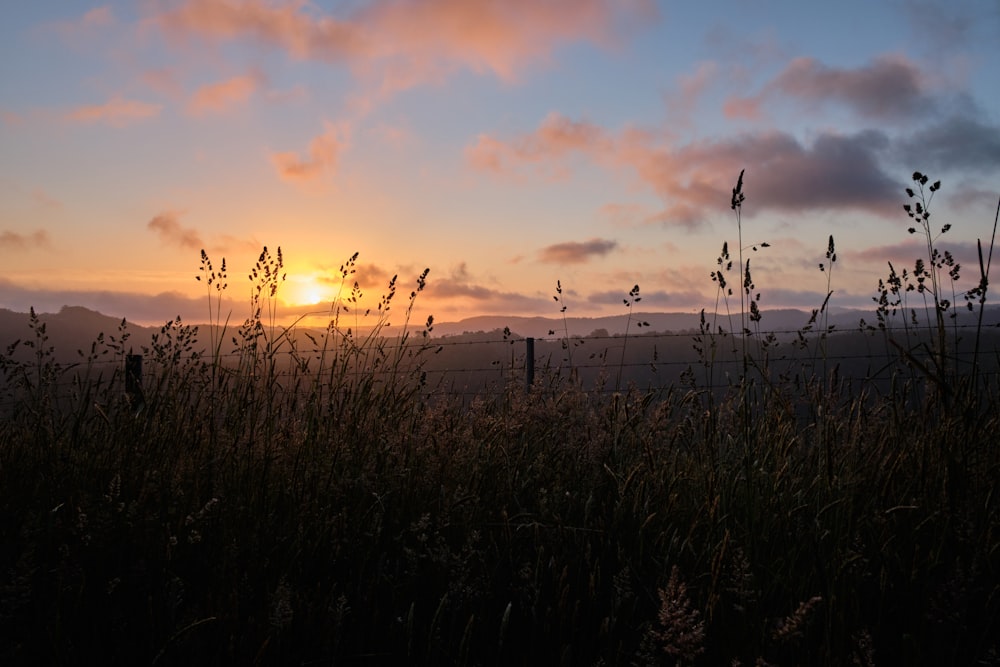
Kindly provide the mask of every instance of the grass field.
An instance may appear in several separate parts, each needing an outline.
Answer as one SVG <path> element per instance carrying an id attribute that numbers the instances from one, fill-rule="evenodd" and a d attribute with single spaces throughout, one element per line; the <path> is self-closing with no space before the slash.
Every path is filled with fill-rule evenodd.
<path id="1" fill-rule="evenodd" d="M 409 312 L 427 280 L 422 274 L 410 294 L 401 334 L 383 335 L 397 286 L 393 280 L 363 337 L 341 326 L 348 298 L 333 304 L 328 332 L 297 348 L 273 318 L 283 259 L 264 251 L 257 266 L 252 318 L 223 335 L 200 340 L 196 328 L 169 322 L 147 351 L 142 389 L 125 396 L 126 328 L 96 343 L 74 368 L 56 362 L 37 316 L 25 336 L 31 358 L 17 361 L 13 345 L 2 358 L 4 413 L 0 425 L 0 661 L 4 664 L 169 664 L 926 665 L 1000 664 L 1000 388 L 995 375 L 952 368 L 947 326 L 916 332 L 881 325 L 871 332 L 899 352 L 893 383 L 879 391 L 838 377 L 835 366 L 772 379 L 751 289 L 735 314 L 746 336 L 707 327 L 695 338 L 702 355 L 684 381 L 667 390 L 592 391 L 566 375 L 540 373 L 529 394 L 519 381 L 470 403 L 427 399 L 421 368 L 432 323 L 409 327 Z M 699 386 L 711 373 L 715 349 L 736 340 L 745 368 L 722 395 Z M 947 267 L 928 228 L 927 284 L 935 313 L 943 314 Z M 887 317 L 916 275 L 888 277 L 878 306 Z M 211 304 L 227 280 L 203 254 L 203 278 Z M 822 360 L 824 303 L 807 337 Z M 988 262 L 978 288 L 966 294 L 972 308 L 986 304 Z M 297 373 L 277 373 L 278 353 L 298 359 Z M 753 281 L 739 258 L 737 285 Z M 51 388 L 73 378 L 71 395 Z M 720 291 L 730 270 L 719 258 Z M 111 368 L 95 363 L 109 355 L 122 363 Z M 355 255 L 342 269 L 348 287 Z M 831 237 L 827 272 L 837 259 Z"/>

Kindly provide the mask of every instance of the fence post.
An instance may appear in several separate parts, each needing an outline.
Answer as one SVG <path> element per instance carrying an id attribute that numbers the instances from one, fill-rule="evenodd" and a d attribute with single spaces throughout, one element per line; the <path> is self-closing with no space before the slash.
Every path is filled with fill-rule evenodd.
<path id="1" fill-rule="evenodd" d="M 125 388 L 126 398 L 132 406 L 139 407 L 143 403 L 142 380 L 142 355 L 138 354 L 128 354 L 125 358 Z"/>
<path id="2" fill-rule="evenodd" d="M 526 341 L 525 374 L 525 390 L 526 394 L 530 393 L 534 378 L 534 343 L 535 341 L 533 337 L 528 337 L 524 340 Z"/>

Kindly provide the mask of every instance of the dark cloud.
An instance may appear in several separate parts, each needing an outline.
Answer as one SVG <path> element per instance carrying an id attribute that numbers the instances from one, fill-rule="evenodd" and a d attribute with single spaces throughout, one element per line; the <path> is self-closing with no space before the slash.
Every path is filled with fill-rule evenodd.
<path id="1" fill-rule="evenodd" d="M 199 250 L 205 248 L 205 244 L 198 233 L 192 229 L 182 227 L 179 221 L 179 214 L 172 212 L 164 212 L 151 219 L 147 224 L 147 229 L 158 234 L 163 242 L 194 250 Z"/>
<path id="2" fill-rule="evenodd" d="M 726 213 L 739 169 L 746 169 L 747 212 L 760 212 L 768 209 L 799 213 L 818 210 L 858 210 L 883 215 L 894 213 L 901 186 L 888 176 L 880 161 L 891 150 L 888 136 L 873 129 L 852 134 L 821 133 L 810 143 L 803 143 L 789 133 L 778 131 L 748 133 L 719 140 L 705 140 L 683 144 L 669 143 L 665 133 L 629 129 L 616 134 L 592 125 L 581 126 L 556 115 L 549 115 L 535 132 L 505 141 L 483 134 L 469 150 L 470 163 L 488 172 L 539 170 L 543 161 L 559 162 L 570 151 L 577 151 L 606 166 L 634 171 L 639 180 L 661 197 L 665 208 L 645 220 L 695 229 L 711 216 Z M 543 261 L 555 261 L 561 251 L 567 258 L 586 257 L 583 247 L 557 245 L 552 253 L 543 250 Z"/>
<path id="3" fill-rule="evenodd" d="M 592 257 L 606 255 L 617 247 L 617 241 L 596 238 L 583 242 L 567 242 L 550 245 L 540 250 L 539 255 L 540 261 L 548 263 L 566 264 L 581 263 L 585 262 Z"/>
<path id="4" fill-rule="evenodd" d="M 935 54 L 963 47 L 972 39 L 977 22 L 982 22 L 982 16 L 976 17 L 974 11 L 984 7 L 988 8 L 991 3 L 965 3 L 954 1 L 944 3 L 926 0 L 904 0 L 901 4 L 901 13 L 909 24 L 916 37 L 914 44 L 923 46 L 930 52 Z"/>
<path id="5" fill-rule="evenodd" d="M 761 206 L 799 213 L 809 209 L 861 209 L 885 215 L 893 211 L 899 200 L 899 184 L 888 176 L 879 163 L 878 156 L 889 147 L 889 140 L 877 131 L 865 131 L 851 136 L 823 134 L 810 146 L 786 145 L 774 152 L 763 151 L 751 152 L 750 160 L 759 155 L 755 170 L 748 170 L 746 179 L 747 197 L 758 197 Z"/>
<path id="6" fill-rule="evenodd" d="M 765 98 L 776 92 L 803 100 L 808 104 L 819 104 L 827 102 L 840 102 L 862 117 L 878 119 L 906 118 L 929 111 L 933 104 L 924 89 L 917 66 L 902 57 L 881 57 L 868 65 L 852 69 L 829 67 L 812 58 L 797 58 L 765 88 Z"/>
<path id="7" fill-rule="evenodd" d="M 550 307 L 549 302 L 539 296 L 531 296 L 515 292 L 506 292 L 482 285 L 475 281 L 470 274 L 466 264 L 462 262 L 453 268 L 448 276 L 428 281 L 424 307 L 437 313 L 463 314 L 471 307 L 477 311 L 485 309 L 495 312 L 541 312 Z"/>
<path id="8" fill-rule="evenodd" d="M 1000 167 L 1000 126 L 987 123 L 970 116 L 955 116 L 921 129 L 900 143 L 898 149 L 900 160 L 916 169 L 949 169 L 997 171 Z"/>
<path id="9" fill-rule="evenodd" d="M 436 313 L 456 314 L 461 315 L 468 312 L 469 302 L 473 302 L 476 309 L 485 309 L 495 312 L 541 313 L 551 310 L 550 301 L 540 297 L 527 295 L 515 292 L 505 292 L 473 283 L 466 283 L 449 278 L 429 282 L 426 292 L 427 296 L 426 308 Z"/>
<path id="10" fill-rule="evenodd" d="M 731 193 L 740 169 L 745 169 L 744 188 L 747 197 L 744 210 L 757 213 L 768 209 L 798 213 L 814 210 L 861 210 L 882 215 L 894 214 L 900 186 L 885 173 L 879 161 L 880 154 L 889 148 L 889 140 L 879 132 L 867 131 L 852 135 L 822 134 L 810 145 L 804 145 L 789 134 L 778 132 L 749 134 L 726 140 L 691 144 L 677 150 L 643 154 L 633 148 L 631 160 L 642 178 L 661 194 L 666 204 L 658 219 L 663 222 L 692 228 L 702 224 L 708 212 L 722 213 L 729 208 Z"/>
<path id="11" fill-rule="evenodd" d="M 31 248 L 38 248 L 47 247 L 51 244 L 48 234 L 45 230 L 38 230 L 34 232 L 26 234 L 8 230 L 0 231 L 0 248 L 8 248 L 18 250 L 25 250 Z"/>
<path id="12" fill-rule="evenodd" d="M 859 260 L 866 265 L 876 265 L 887 266 L 887 262 L 892 262 L 898 271 L 904 268 L 911 269 L 917 258 L 922 258 L 926 261 L 927 250 L 923 235 L 906 235 L 904 230 L 905 239 L 894 244 L 875 246 L 854 251 L 850 250 L 840 252 L 849 263 Z M 977 256 L 977 244 L 969 241 L 950 241 L 947 236 L 939 239 L 935 244 L 938 249 L 950 252 L 960 263 L 971 271 Z"/>

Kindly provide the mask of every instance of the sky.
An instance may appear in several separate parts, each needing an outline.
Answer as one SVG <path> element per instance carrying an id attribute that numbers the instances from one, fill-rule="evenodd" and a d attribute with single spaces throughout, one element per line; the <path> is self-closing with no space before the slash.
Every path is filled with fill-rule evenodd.
<path id="1" fill-rule="evenodd" d="M 398 275 L 390 320 L 403 320 L 422 271 L 430 269 L 409 316 L 449 321 L 492 315 L 590 316 L 624 314 L 633 285 L 641 288 L 635 310 L 695 312 L 716 307 L 719 285 L 712 279 L 724 242 L 735 264 L 725 277 L 739 292 L 741 247 L 763 308 L 818 308 L 828 293 L 833 307 L 870 307 L 880 279 L 926 255 L 926 241 L 903 211 L 914 170 L 943 181 L 930 206 L 935 243 L 952 253 L 962 267 L 955 295 L 978 282 L 977 238 L 990 244 L 1000 186 L 1000 1 L 847 0 L 836 3 L 760 0 L 701 3 L 646 0 L 145 0 L 103 2 L 7 2 L 0 34 L 0 308 L 49 312 L 75 304 L 144 324 L 209 321 L 211 306 L 236 323 L 248 316 L 255 283 L 250 275 L 265 246 L 285 277 L 271 303 L 280 321 L 323 322 L 334 301 L 376 312 L 393 276 Z M 739 222 L 730 200 L 741 171 L 744 199 Z M 208 285 L 202 250 L 217 275 L 226 260 L 227 278 Z M 836 262 L 825 256 L 834 237 Z"/>

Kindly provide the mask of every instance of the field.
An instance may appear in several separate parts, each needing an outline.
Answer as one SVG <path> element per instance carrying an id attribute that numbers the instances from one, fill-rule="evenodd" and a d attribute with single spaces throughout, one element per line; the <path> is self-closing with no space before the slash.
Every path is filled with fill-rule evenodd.
<path id="1" fill-rule="evenodd" d="M 622 362 L 610 355 L 600 378 L 580 378 L 571 331 L 563 332 L 565 363 L 540 367 L 529 392 L 516 376 L 471 399 L 433 392 L 426 372 L 434 357 L 433 322 L 411 327 L 409 314 L 427 275 L 413 287 L 398 334 L 385 335 L 396 287 L 393 282 L 365 331 L 346 332 L 348 297 L 334 305 L 329 329 L 304 339 L 271 321 L 282 257 L 261 253 L 253 318 L 229 330 L 214 309 L 210 328 L 168 322 L 144 352 L 142 382 L 126 375 L 127 326 L 96 341 L 74 366 L 58 360 L 36 315 L 23 340 L 3 354 L 0 435 L 0 661 L 4 664 L 178 664 L 953 665 L 1000 663 L 1000 406 L 995 339 L 975 327 L 965 332 L 961 365 L 949 315 L 966 304 L 943 304 L 948 267 L 928 228 L 927 272 L 888 276 L 867 337 L 894 355 L 878 383 L 840 373 L 824 302 L 796 339 L 809 363 L 776 368 L 775 342 L 762 328 L 751 288 L 730 315 L 689 334 L 692 362 L 669 387 L 647 388 L 622 380 Z M 226 280 L 203 253 L 203 279 L 211 305 Z M 973 315 L 986 307 L 988 262 L 978 287 L 965 294 Z M 717 277 L 723 302 L 730 270 L 723 252 Z M 740 258 L 734 283 L 753 286 Z M 831 237 L 828 272 L 837 258 Z M 342 268 L 349 291 L 351 259 Z M 735 353 L 735 372 L 721 373 Z"/>

